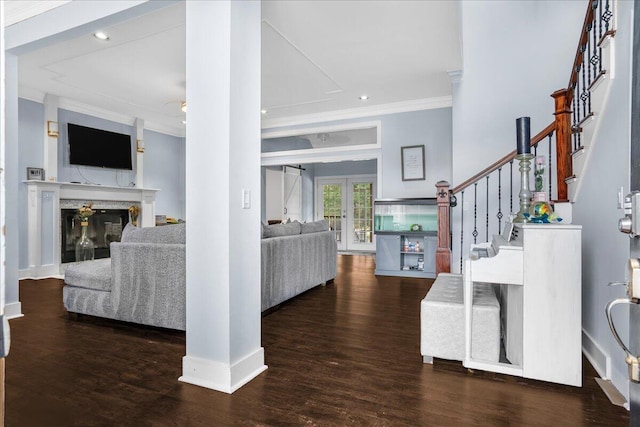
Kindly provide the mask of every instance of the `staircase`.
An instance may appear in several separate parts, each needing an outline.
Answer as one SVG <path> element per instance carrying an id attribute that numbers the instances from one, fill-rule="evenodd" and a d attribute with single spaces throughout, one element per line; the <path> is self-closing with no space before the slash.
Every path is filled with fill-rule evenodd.
<path id="1" fill-rule="evenodd" d="M 551 94 L 555 101 L 554 121 L 537 134 L 531 138 L 532 154 L 545 157 L 543 179 L 548 199 L 553 201 L 556 212 L 571 218 L 571 202 L 575 202 L 580 195 L 581 176 L 587 165 L 598 132 L 600 113 L 606 105 L 609 94 L 611 80 L 615 77 L 614 68 L 614 2 L 610 0 L 590 0 L 581 32 L 568 86 Z M 510 214 L 519 210 L 520 175 L 515 150 L 452 189 L 445 180 L 437 183 L 438 217 L 438 246 L 436 254 L 436 274 L 443 272 L 461 272 L 462 260 L 467 257 L 470 244 L 491 240 L 491 235 L 500 233 Z"/>
<path id="2" fill-rule="evenodd" d="M 573 173 L 565 179 L 568 187 L 568 199 L 576 202 L 580 193 L 581 182 L 580 178 L 590 157 L 592 144 L 596 139 L 600 121 L 599 117 L 607 102 L 609 94 L 611 80 L 616 77 L 613 69 L 615 49 L 614 38 L 615 34 L 614 25 L 613 1 L 590 1 L 590 5 L 583 27 L 580 41 L 576 55 L 568 89 L 572 92 L 571 100 L 572 116 L 572 149 L 571 156 Z"/>

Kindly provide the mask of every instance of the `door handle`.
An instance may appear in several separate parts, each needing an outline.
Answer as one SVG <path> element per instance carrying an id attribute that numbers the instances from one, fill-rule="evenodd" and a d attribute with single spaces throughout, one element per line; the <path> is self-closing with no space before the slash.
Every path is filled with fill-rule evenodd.
<path id="1" fill-rule="evenodd" d="M 638 357 L 632 355 L 631 351 L 629 349 L 624 343 L 618 334 L 615 328 L 611 315 L 611 311 L 613 307 L 619 304 L 626 304 L 635 305 L 636 303 L 629 298 L 619 298 L 609 302 L 606 307 L 606 314 L 610 329 L 618 345 L 625 351 L 626 355 L 625 361 L 629 366 L 629 376 L 632 382 L 640 382 L 640 362 Z"/>

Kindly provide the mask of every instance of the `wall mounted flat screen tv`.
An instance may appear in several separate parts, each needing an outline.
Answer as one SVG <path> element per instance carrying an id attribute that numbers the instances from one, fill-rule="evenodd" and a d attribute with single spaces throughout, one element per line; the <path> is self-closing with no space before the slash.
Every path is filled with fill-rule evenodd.
<path id="1" fill-rule="evenodd" d="M 70 151 L 70 164 L 75 165 L 91 166 L 118 169 L 132 170 L 131 141 L 131 135 L 122 134 L 68 123 L 68 140 Z"/>

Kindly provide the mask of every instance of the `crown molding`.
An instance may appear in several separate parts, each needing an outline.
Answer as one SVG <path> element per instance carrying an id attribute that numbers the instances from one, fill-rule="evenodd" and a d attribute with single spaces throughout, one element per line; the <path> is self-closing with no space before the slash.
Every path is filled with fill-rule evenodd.
<path id="1" fill-rule="evenodd" d="M 462 82 L 463 78 L 463 70 L 452 70 L 447 72 L 448 75 L 452 84 L 456 84 Z"/>
<path id="2" fill-rule="evenodd" d="M 114 112 L 90 105 L 66 98 L 60 96 L 58 107 L 59 108 L 115 122 L 133 126 L 136 119 L 136 117 Z M 180 129 L 169 125 L 147 121 L 145 118 L 145 129 L 160 133 L 177 137 L 185 137 L 185 132 L 184 128 Z M 33 102 L 44 103 L 45 93 L 37 89 L 21 86 L 19 89 L 19 97 Z"/>
<path id="3" fill-rule="evenodd" d="M 262 119 L 262 129 L 301 125 L 320 122 L 324 122 L 367 117 L 407 112 L 452 107 L 452 96 L 444 96 L 440 97 L 376 105 L 328 112 L 269 119 Z"/>

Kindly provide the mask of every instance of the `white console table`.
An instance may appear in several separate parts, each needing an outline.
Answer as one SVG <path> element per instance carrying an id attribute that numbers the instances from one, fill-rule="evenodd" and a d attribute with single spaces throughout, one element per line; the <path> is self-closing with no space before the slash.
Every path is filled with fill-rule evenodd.
<path id="1" fill-rule="evenodd" d="M 55 277 L 61 274 L 61 229 L 60 218 L 61 200 L 79 200 L 94 203 L 95 208 L 108 208 L 112 203 L 137 204 L 142 208 L 138 223 L 143 227 L 155 226 L 155 203 L 157 190 L 126 187 L 120 187 L 47 181 L 28 180 L 23 182 L 27 187 L 27 197 L 28 269 L 20 271 L 20 278 L 34 278 Z"/>
<path id="2" fill-rule="evenodd" d="M 502 236 L 495 236 L 490 244 L 477 245 L 473 250 L 484 255 L 476 259 L 466 259 L 464 270 L 465 314 L 465 367 L 502 373 L 575 386 L 582 385 L 581 313 L 581 225 L 540 224 L 516 224 L 514 239 L 509 240 Z M 471 358 L 472 316 L 471 303 L 475 282 L 494 283 L 500 287 L 503 340 L 506 358 L 496 363 Z"/>

